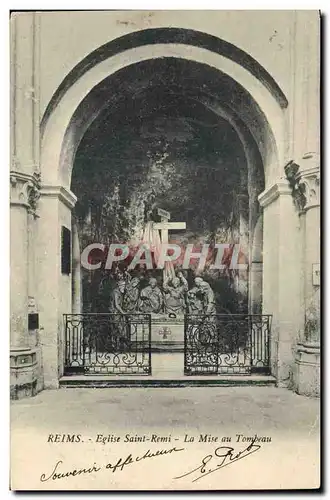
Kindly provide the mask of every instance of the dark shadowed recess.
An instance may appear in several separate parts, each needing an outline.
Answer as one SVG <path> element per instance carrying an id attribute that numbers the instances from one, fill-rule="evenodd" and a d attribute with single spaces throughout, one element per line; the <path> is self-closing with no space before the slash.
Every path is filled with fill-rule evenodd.
<path id="1" fill-rule="evenodd" d="M 105 244 L 128 242 L 138 237 L 138 230 L 144 226 L 156 206 L 169 210 L 174 221 L 186 221 L 187 231 L 170 233 L 170 241 L 178 243 L 185 247 L 187 243 L 199 244 L 203 242 L 213 245 L 217 242 L 240 243 L 240 220 L 249 220 L 249 203 L 241 203 L 249 197 L 247 164 L 244 149 L 236 132 L 227 120 L 217 115 L 200 102 L 205 95 L 218 95 L 229 109 L 233 100 L 245 102 L 246 94 L 233 87 L 231 80 L 206 66 L 176 58 L 162 58 L 137 64 L 120 71 L 110 77 L 94 91 L 95 100 L 104 104 L 104 108 L 86 132 L 77 150 L 73 169 L 71 189 L 78 197 L 75 213 L 82 247 L 90 243 L 99 242 Z M 245 308 L 246 302 L 232 286 L 233 276 L 206 273 L 204 277 L 214 286 L 220 310 Z M 85 276 L 84 303 L 89 305 L 88 310 L 106 310 L 109 291 L 100 286 L 108 272 L 102 270 L 92 278 Z M 193 282 L 193 273 L 188 271 L 189 282 Z"/>

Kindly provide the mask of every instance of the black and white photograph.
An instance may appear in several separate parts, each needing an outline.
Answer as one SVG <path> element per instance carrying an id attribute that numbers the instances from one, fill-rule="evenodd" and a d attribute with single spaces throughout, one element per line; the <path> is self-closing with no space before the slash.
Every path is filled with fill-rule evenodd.
<path id="1" fill-rule="evenodd" d="M 10 489 L 16 491 L 176 491 L 315 490 L 320 488 L 320 309 L 321 305 L 320 208 L 320 88 L 321 12 L 316 10 L 20 10 L 10 12 Z"/>

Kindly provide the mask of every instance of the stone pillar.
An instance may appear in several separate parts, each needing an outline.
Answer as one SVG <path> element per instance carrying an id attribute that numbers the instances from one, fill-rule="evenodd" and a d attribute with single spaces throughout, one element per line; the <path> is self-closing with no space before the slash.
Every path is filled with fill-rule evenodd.
<path id="1" fill-rule="evenodd" d="M 36 244 L 36 219 L 39 217 L 37 211 L 37 206 L 40 195 L 40 174 L 36 172 L 33 176 L 32 189 L 30 189 L 29 198 L 29 205 L 27 217 L 28 248 L 28 313 L 38 313 L 36 286 Z M 36 345 L 38 339 L 34 339 Z"/>
<path id="2" fill-rule="evenodd" d="M 29 206 L 29 176 L 22 174 L 12 173 L 10 177 L 11 186 L 10 233 L 10 274 L 11 278 L 10 297 L 10 313 L 11 347 L 22 347 L 28 345 L 28 253 L 27 222 L 27 210 Z"/>
<path id="3" fill-rule="evenodd" d="M 298 393 L 310 396 L 319 396 L 320 386 L 320 263 L 320 180 L 319 157 L 317 153 L 307 153 L 302 159 L 299 165 L 293 162 L 289 163 L 286 168 L 287 175 L 292 185 L 292 193 L 300 216 L 302 231 L 301 243 L 303 248 L 302 263 L 303 283 L 302 281 L 304 316 L 304 327 L 301 331 L 296 350 L 295 388 Z"/>
<path id="4" fill-rule="evenodd" d="M 34 299 L 34 268 L 34 220 L 36 216 L 36 206 L 39 195 L 39 174 L 30 175 L 12 171 L 10 175 L 11 189 L 10 211 L 11 243 L 11 262 L 10 266 L 11 270 L 11 345 L 16 347 L 29 344 L 28 333 L 28 308 L 29 300 Z"/>
<path id="5" fill-rule="evenodd" d="M 237 278 L 236 291 L 240 293 L 244 298 L 240 308 L 242 313 L 245 309 L 246 305 L 248 306 L 249 294 L 249 223 L 249 195 L 239 194 L 237 195 L 239 224 L 239 257 L 238 264 L 246 264 L 246 269 L 237 270 Z"/>
<path id="6" fill-rule="evenodd" d="M 11 37 L 11 168 L 10 176 L 11 186 L 11 206 L 10 210 L 11 240 L 11 347 L 10 356 L 11 378 L 11 397 L 16 398 L 26 395 L 31 395 L 36 392 L 39 373 L 37 366 L 39 353 L 35 333 L 31 335 L 28 328 L 29 303 L 30 311 L 37 312 L 36 299 L 34 292 L 34 260 L 33 251 L 35 240 L 34 230 L 40 178 L 39 159 L 39 42 L 39 19 L 36 12 L 16 12 L 11 15 L 10 33 Z"/>
<path id="7" fill-rule="evenodd" d="M 252 234 L 252 239 L 250 247 L 251 248 L 249 276 L 249 314 L 261 314 L 262 310 L 262 290 L 263 258 L 263 216 L 260 214 L 256 225 Z"/>
<path id="8" fill-rule="evenodd" d="M 76 198 L 70 191 L 62 187 L 42 185 L 39 206 L 40 217 L 38 221 L 38 289 L 41 327 L 40 340 L 42 348 L 44 373 L 44 386 L 48 389 L 59 388 L 59 379 L 62 375 L 65 343 L 64 321 L 63 314 L 72 312 L 72 273 L 68 275 L 63 274 L 61 268 L 61 229 L 63 225 L 71 230 L 71 211 L 75 204 Z"/>
<path id="9" fill-rule="evenodd" d="M 291 185 L 293 198 L 299 215 L 301 237 L 300 241 L 301 251 L 301 301 L 303 313 L 303 321 L 300 326 L 295 353 L 294 389 L 299 393 L 316 397 L 319 393 L 320 345 L 319 339 L 320 313 L 320 287 L 313 276 L 320 262 L 320 213 L 319 200 L 320 166 L 319 162 L 320 140 L 320 13 L 316 11 L 299 10 L 294 13 L 295 18 L 294 31 L 292 38 L 292 80 L 289 112 L 289 129 L 290 145 L 288 153 L 289 157 L 293 159 L 287 163 L 285 170 Z"/>
<path id="10" fill-rule="evenodd" d="M 11 240 L 10 249 L 10 325 L 11 337 L 10 342 L 11 348 L 10 357 L 11 379 L 11 397 L 16 398 L 34 394 L 37 389 L 37 381 L 38 375 L 36 350 L 30 348 L 30 340 L 28 328 L 29 299 L 30 277 L 30 251 L 32 242 L 29 236 L 29 229 L 30 217 L 34 218 L 35 211 L 39 193 L 39 174 L 30 175 L 20 172 L 12 171 L 10 175 L 11 190 L 10 209 L 10 236 Z"/>
<path id="11" fill-rule="evenodd" d="M 294 206 L 288 181 L 284 177 L 260 195 L 259 202 L 263 208 L 264 226 L 263 257 L 263 314 L 269 314 L 273 315 L 270 341 L 271 359 L 271 372 L 276 377 L 278 386 L 290 386 L 292 378 L 294 361 L 294 349 L 297 333 L 297 324 L 302 313 L 299 294 L 300 284 L 299 253 L 299 220 Z"/>
<path id="12" fill-rule="evenodd" d="M 77 224 L 74 220 L 72 223 L 72 311 L 74 314 L 78 314 L 82 312 L 82 301 L 81 292 L 82 294 L 81 285 L 81 256 L 79 238 L 78 228 Z"/>
<path id="13" fill-rule="evenodd" d="M 35 171 L 39 171 L 39 154 L 40 144 L 39 121 L 39 18 L 36 12 L 18 12 L 11 15 L 11 140 L 11 157 L 12 169 L 16 171 L 24 171 L 32 176 Z"/>

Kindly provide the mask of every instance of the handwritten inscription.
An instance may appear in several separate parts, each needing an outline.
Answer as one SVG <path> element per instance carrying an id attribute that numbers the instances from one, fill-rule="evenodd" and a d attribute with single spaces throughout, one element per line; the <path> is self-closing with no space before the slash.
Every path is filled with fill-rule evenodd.
<path id="1" fill-rule="evenodd" d="M 192 482 L 195 482 L 225 467 L 245 458 L 250 455 L 258 451 L 261 447 L 261 445 L 256 445 L 255 440 L 250 443 L 248 447 L 238 452 L 234 450 L 234 448 L 227 446 L 221 446 L 216 448 L 213 453 L 205 455 L 197 467 L 181 475 L 174 478 L 175 479 L 180 479 L 188 476 L 192 476 Z"/>
<path id="2" fill-rule="evenodd" d="M 157 450 L 151 452 L 149 448 L 145 453 L 138 456 L 133 456 L 130 454 L 125 457 L 121 457 L 117 459 L 112 463 L 109 463 L 104 466 L 97 466 L 95 462 L 91 467 L 74 469 L 67 471 L 63 471 L 62 468 L 63 461 L 57 461 L 50 474 L 42 473 L 40 477 L 40 482 L 46 482 L 52 480 L 56 480 L 83 475 L 87 475 L 99 472 L 103 468 L 110 470 L 113 472 L 122 471 L 127 466 L 147 459 L 151 459 L 177 452 L 184 451 L 184 448 L 178 448 L 174 447 L 169 449 Z"/>
<path id="3" fill-rule="evenodd" d="M 51 473 L 47 476 L 45 473 L 41 474 L 40 479 L 41 482 L 46 482 L 50 480 L 62 479 L 81 475 L 92 474 L 93 472 L 97 472 L 101 470 L 101 467 L 97 467 L 95 463 L 91 467 L 87 468 L 74 469 L 69 471 L 64 472 L 59 470 L 61 464 L 63 464 L 63 461 L 59 460 L 55 465 Z"/>
<path id="4" fill-rule="evenodd" d="M 271 442 L 271 436 L 248 436 L 241 434 L 236 434 L 234 439 L 238 446 L 247 446 L 244 448 L 238 449 L 231 446 L 232 436 L 217 436 L 210 434 L 201 434 L 197 436 L 185 434 L 180 440 L 189 448 L 195 440 L 206 445 L 215 445 L 211 452 L 205 454 L 196 466 L 172 478 L 176 480 L 187 478 L 193 482 L 199 481 L 209 475 L 240 460 L 244 459 L 260 450 L 262 444 Z M 82 468 L 73 467 L 67 468 L 62 460 L 57 460 L 51 470 L 40 475 L 40 482 L 45 482 L 80 476 L 93 476 L 102 470 L 114 473 L 120 472 L 132 465 L 165 456 L 185 451 L 186 448 L 171 445 L 166 448 L 151 449 L 152 447 L 138 453 L 127 453 L 101 464 L 94 463 Z M 162 436 L 155 434 L 148 435 L 126 434 L 122 442 L 131 443 L 150 441 L 154 443 L 179 441 L 179 439 L 170 435 Z M 104 445 L 110 443 L 119 443 L 120 436 L 97 434 L 95 441 Z M 75 440 L 71 435 L 69 440 L 66 435 L 54 435 L 49 442 L 83 442 L 80 435 L 75 435 Z M 178 463 L 184 463 L 180 459 Z"/>
<path id="5" fill-rule="evenodd" d="M 125 466 L 133 464 L 135 462 L 139 462 L 146 459 L 151 458 L 160 457 L 158 456 L 166 455 L 170 453 L 184 451 L 184 448 L 176 448 L 176 447 L 166 450 L 156 450 L 154 453 L 149 450 L 141 456 L 136 456 L 134 459 L 130 453 L 124 461 L 121 457 L 115 464 L 108 463 L 106 466 L 107 469 L 111 469 L 113 473 L 118 470 L 122 471 Z"/>

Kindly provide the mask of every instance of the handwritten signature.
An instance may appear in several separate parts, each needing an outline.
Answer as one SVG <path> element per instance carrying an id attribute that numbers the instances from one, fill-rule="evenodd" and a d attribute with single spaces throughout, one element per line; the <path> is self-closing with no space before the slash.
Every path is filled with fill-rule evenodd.
<path id="1" fill-rule="evenodd" d="M 255 438 L 249 445 L 248 447 L 238 452 L 235 452 L 234 448 L 225 446 L 217 447 L 212 454 L 208 454 L 202 459 L 200 464 L 195 468 L 181 475 L 174 478 L 175 479 L 180 479 L 189 475 L 198 474 L 191 482 L 195 482 L 218 470 L 234 463 L 258 451 L 262 446 L 255 444 Z"/>
<path id="2" fill-rule="evenodd" d="M 145 453 L 139 456 L 132 456 L 132 454 L 127 455 L 126 458 L 121 457 L 112 463 L 108 463 L 103 466 L 98 466 L 95 462 L 92 466 L 85 468 L 71 469 L 73 470 L 66 471 L 60 470 L 63 463 L 63 460 L 58 460 L 53 468 L 52 472 L 48 476 L 44 473 L 41 474 L 40 479 L 41 482 L 46 482 L 50 480 L 57 480 L 72 477 L 96 473 L 103 469 L 111 470 L 113 472 L 122 471 L 127 466 L 140 461 L 148 459 L 152 459 L 172 453 L 184 451 L 184 448 L 178 448 L 174 447 L 167 449 L 161 449 L 151 452 L 149 448 Z"/>

